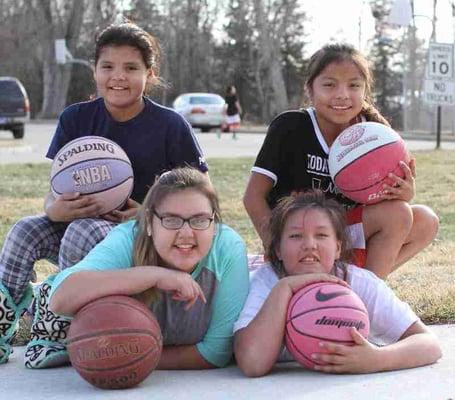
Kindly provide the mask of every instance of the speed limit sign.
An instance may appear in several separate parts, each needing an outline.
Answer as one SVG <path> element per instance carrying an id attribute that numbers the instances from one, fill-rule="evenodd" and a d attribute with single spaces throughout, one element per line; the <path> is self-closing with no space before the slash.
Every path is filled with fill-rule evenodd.
<path id="1" fill-rule="evenodd" d="M 453 54 L 454 48 L 453 44 L 441 43 L 433 43 L 435 42 L 429 44 L 429 51 L 426 75 L 426 77 L 430 79 L 449 80 L 453 79 L 453 60 L 454 56 Z"/>

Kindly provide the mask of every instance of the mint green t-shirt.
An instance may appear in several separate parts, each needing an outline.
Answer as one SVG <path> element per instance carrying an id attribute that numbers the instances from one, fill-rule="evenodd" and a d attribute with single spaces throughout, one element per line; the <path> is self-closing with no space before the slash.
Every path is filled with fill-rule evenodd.
<path id="1" fill-rule="evenodd" d="M 225 225 L 217 225 L 217 231 L 208 254 L 197 265 L 191 275 L 200 286 L 207 300 L 206 304 L 198 300 L 190 310 L 184 310 L 185 303 L 173 300 L 168 293 L 163 292 L 158 301 L 151 305 L 151 309 L 159 321 L 162 332 L 164 345 L 195 345 L 204 359 L 218 367 L 224 366 L 231 360 L 233 351 L 233 326 L 239 315 L 248 294 L 249 282 L 246 247 L 240 236 L 232 229 Z M 131 268 L 133 264 L 133 249 L 135 233 L 135 220 L 117 226 L 78 264 L 59 273 L 53 282 L 51 296 L 63 281 L 70 275 L 79 271 L 93 270 L 100 271 Z"/>

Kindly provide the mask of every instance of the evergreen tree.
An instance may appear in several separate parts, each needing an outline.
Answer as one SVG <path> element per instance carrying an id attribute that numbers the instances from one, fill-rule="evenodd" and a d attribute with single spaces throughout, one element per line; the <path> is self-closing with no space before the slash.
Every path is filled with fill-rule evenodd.
<path id="1" fill-rule="evenodd" d="M 388 0 L 375 0 L 372 5 L 372 11 L 376 21 L 376 31 L 372 41 L 371 49 L 368 57 L 370 61 L 374 77 L 375 84 L 374 97 L 376 105 L 381 113 L 391 122 L 394 128 L 398 129 L 402 129 L 402 118 L 403 74 L 403 59 L 399 50 L 400 46 L 400 42 L 391 38 L 388 33 L 388 28 L 386 21 L 389 11 L 390 5 Z"/>

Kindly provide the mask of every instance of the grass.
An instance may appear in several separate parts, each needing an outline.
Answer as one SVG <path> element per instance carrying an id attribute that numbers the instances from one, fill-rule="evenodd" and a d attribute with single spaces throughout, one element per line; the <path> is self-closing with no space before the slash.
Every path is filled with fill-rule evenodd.
<path id="1" fill-rule="evenodd" d="M 390 276 L 388 282 L 402 300 L 407 301 L 423 320 L 428 323 L 455 323 L 455 189 L 455 151 L 450 151 L 415 152 L 417 163 L 417 195 L 414 202 L 430 205 L 437 213 L 441 221 L 440 231 L 435 242 Z M 43 198 L 48 189 L 49 164 L 10 164 L 0 166 L 0 245 L 9 228 L 20 217 L 39 213 L 42 209 Z M 241 200 L 254 158 L 236 158 L 234 159 L 210 159 L 210 176 L 220 196 L 224 222 L 236 229 L 246 241 L 250 253 L 260 252 L 262 246 L 244 209 Z M 40 261 L 36 266 L 39 279 L 44 279 L 51 271 L 56 271 L 55 267 L 46 262 Z"/>

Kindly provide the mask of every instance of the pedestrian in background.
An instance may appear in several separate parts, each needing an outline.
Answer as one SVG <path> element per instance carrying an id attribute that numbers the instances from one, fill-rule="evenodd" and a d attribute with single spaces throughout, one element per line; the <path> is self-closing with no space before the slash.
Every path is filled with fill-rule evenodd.
<path id="1" fill-rule="evenodd" d="M 235 86 L 231 85 L 227 87 L 225 98 L 226 104 L 226 119 L 227 131 L 232 133 L 232 138 L 235 139 L 237 138 L 236 133 L 240 127 L 242 109 L 239 101 L 237 96 L 237 92 Z"/>

